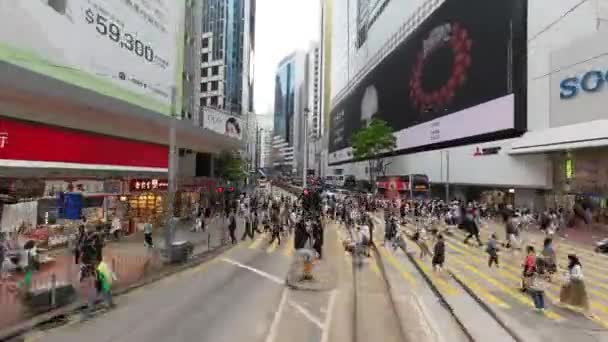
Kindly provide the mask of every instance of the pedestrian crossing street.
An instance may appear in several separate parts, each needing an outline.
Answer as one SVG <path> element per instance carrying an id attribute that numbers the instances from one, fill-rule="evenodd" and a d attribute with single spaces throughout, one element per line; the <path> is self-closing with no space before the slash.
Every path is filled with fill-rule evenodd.
<path id="1" fill-rule="evenodd" d="M 443 272 L 437 273 L 432 270 L 430 256 L 423 260 L 419 258 L 419 247 L 412 241 L 406 238 L 407 250 L 413 255 L 412 259 L 444 296 L 454 296 L 463 295 L 462 291 L 450 277 L 450 273 L 459 281 L 464 284 L 479 298 L 493 308 L 512 315 L 524 310 L 530 311 L 534 306 L 530 296 L 520 291 L 521 285 L 522 264 L 525 257 L 525 252 L 499 251 L 500 268 L 488 268 L 488 256 L 485 251 L 485 245 L 480 247 L 476 244 L 464 245 L 465 232 L 454 228 L 453 235 L 443 234 L 446 247 L 446 259 Z M 582 261 L 587 290 L 590 302 L 590 319 L 602 328 L 608 329 L 608 274 L 608 257 L 563 241 L 554 242 L 558 260 L 558 272 L 548 284 L 545 294 L 548 308 L 545 312 L 545 318 L 556 323 L 562 323 L 574 317 L 580 317 L 580 309 L 569 307 L 559 307 L 551 304 L 559 303 L 559 294 L 567 262 L 567 254 L 576 253 Z M 403 279 L 413 287 L 424 285 L 416 281 L 415 269 L 407 267 L 408 259 L 401 251 L 394 252 L 381 245 L 384 223 L 379 217 L 373 216 L 376 224 L 375 234 L 376 244 L 381 254 L 396 271 L 400 273 Z M 484 243 L 493 231 L 500 237 L 505 233 L 496 226 L 482 227 L 481 238 Z M 526 243 L 532 243 L 538 250 L 542 245 L 542 236 L 535 241 L 531 235 Z M 402 229 L 412 231 L 414 227 L 402 227 Z M 433 240 L 427 242 L 432 251 Z"/>

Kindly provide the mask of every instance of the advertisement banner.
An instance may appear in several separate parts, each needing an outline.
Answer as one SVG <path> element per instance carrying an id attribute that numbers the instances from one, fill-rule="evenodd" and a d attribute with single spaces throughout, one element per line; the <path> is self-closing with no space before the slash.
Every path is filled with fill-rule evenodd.
<path id="1" fill-rule="evenodd" d="M 229 114 L 217 109 L 206 107 L 202 109 L 203 115 L 203 127 L 218 133 L 223 134 L 236 139 L 243 139 L 243 132 L 246 128 L 242 119 L 234 115 Z"/>
<path id="2" fill-rule="evenodd" d="M 181 101 L 181 78 L 183 66 L 183 45 L 185 0 L 30 0 L 26 1 L 0 0 L 0 60 L 51 77 L 164 114 L 170 114 L 172 87 L 176 87 L 178 109 Z"/>
<path id="3" fill-rule="evenodd" d="M 332 109 L 330 121 L 330 163 L 352 160 L 351 140 L 354 134 L 374 118 L 382 119 L 393 127 L 397 140 L 397 150 L 404 152 L 429 145 L 454 143 L 462 144 L 462 139 L 499 132 L 519 129 L 518 125 L 521 120 L 516 119 L 516 88 L 518 96 L 525 87 L 525 79 L 514 66 L 513 59 L 525 51 L 525 39 L 520 45 L 519 31 L 511 29 L 525 20 L 524 1 L 501 1 L 470 0 L 465 3 L 454 0 L 447 0 L 403 42 L 365 77 L 353 91 Z"/>
<path id="4" fill-rule="evenodd" d="M 28 161 L 58 163 L 65 163 L 138 167 L 168 168 L 168 147 L 155 144 L 112 137 L 21 121 L 0 117 L 0 136 L 5 137 L 0 144 L 0 165 L 6 165 L 6 161 Z M 17 163 L 25 166 L 29 163 Z M 36 167 L 34 162 L 31 167 Z"/>

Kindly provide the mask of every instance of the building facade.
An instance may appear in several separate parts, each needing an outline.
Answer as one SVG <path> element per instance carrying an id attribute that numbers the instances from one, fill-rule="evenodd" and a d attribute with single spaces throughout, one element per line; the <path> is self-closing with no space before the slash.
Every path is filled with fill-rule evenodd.
<path id="1" fill-rule="evenodd" d="M 499 1 L 490 7 L 480 0 L 458 5 L 453 0 L 383 1 L 364 1 L 333 0 L 324 2 L 324 15 L 330 15 L 332 26 L 324 25 L 324 40 L 331 36 L 330 86 L 331 100 L 328 126 L 328 174 L 339 173 L 368 179 L 365 163 L 354 163 L 348 139 L 370 117 L 380 117 L 394 128 L 397 139 L 397 156 L 387 158 L 389 175 L 426 174 L 440 194 L 449 183 L 450 196 L 465 199 L 477 199 L 486 189 L 513 193 L 514 204 L 534 208 L 547 206 L 546 196 L 556 191 L 562 173 L 555 165 L 556 156 L 537 146 L 535 150 L 525 149 L 540 136 L 548 137 L 551 129 L 578 123 L 569 113 L 578 106 L 587 108 L 583 121 L 598 120 L 604 114 L 590 109 L 594 100 L 584 101 L 589 93 L 583 89 L 597 87 L 597 73 L 592 73 L 580 84 L 586 73 L 577 75 L 569 66 L 580 63 L 590 71 L 596 70 L 584 60 L 598 61 L 596 48 L 572 49 L 569 57 L 562 50 L 605 30 L 606 9 L 593 1 L 574 4 L 569 1 Z M 575 159 L 571 153 L 557 158 L 562 169 Z M 564 85 L 554 80 L 562 70 L 570 72 Z M 468 13 L 486 13 L 483 20 L 470 18 Z M 560 93 L 560 86 L 568 99 L 554 100 Z M 402 77 L 396 70 L 409 70 Z"/>
<path id="2" fill-rule="evenodd" d="M 307 86 L 307 103 L 308 115 L 307 128 L 308 132 L 307 141 L 307 164 L 308 174 L 317 176 L 321 174 L 321 154 L 322 148 L 321 141 L 323 134 L 323 120 L 321 102 L 322 91 L 321 84 L 322 79 L 321 66 L 321 49 L 320 44 L 316 42 L 312 42 L 307 53 L 307 65 L 308 75 L 306 80 Z"/>
<path id="3" fill-rule="evenodd" d="M 305 112 L 307 105 L 307 53 L 303 51 L 297 51 L 284 58 L 279 64 L 275 77 L 274 135 L 273 140 L 273 165 L 281 169 L 281 172 L 292 175 L 301 175 L 303 171 L 305 154 L 304 137 L 303 133 Z"/>
<path id="4" fill-rule="evenodd" d="M 195 36 L 198 29 L 195 17 L 189 14 L 200 4 L 195 1 L 158 0 L 143 8 L 124 1 L 108 0 L 91 7 L 88 2 L 72 1 L 5 2 L 0 16 L 0 40 L 3 52 L 0 57 L 0 189 L 1 207 L 18 208 L 19 202 L 27 201 L 38 205 L 40 212 L 28 212 L 28 216 L 2 225 L 1 231 L 14 231 L 22 219 L 32 223 L 30 229 L 49 223 L 40 217 L 63 219 L 59 207 L 48 208 L 48 202 L 58 203 L 62 192 L 78 192 L 77 196 L 101 198 L 77 213 L 95 220 L 108 220 L 117 215 L 133 229 L 143 217 L 167 215 L 167 192 L 170 184 L 181 190 L 190 180 L 170 177 L 168 170 L 177 164 L 176 154 L 191 155 L 195 152 L 214 153 L 239 146 L 237 141 L 223 135 L 201 129 L 195 117 L 194 68 L 197 50 Z M 83 20 L 73 20 L 74 13 L 83 13 Z M 182 153 L 170 153 L 171 146 L 179 148 Z M 121 36 L 126 39 L 117 45 Z M 35 63 L 30 56 L 38 56 Z M 146 37 L 145 42 L 135 37 Z"/>
<path id="5" fill-rule="evenodd" d="M 253 111 L 253 70 L 252 66 L 255 43 L 255 0 L 203 0 L 202 9 L 201 61 L 200 70 L 201 78 L 199 107 L 212 107 L 222 109 L 235 114 L 249 113 Z"/>

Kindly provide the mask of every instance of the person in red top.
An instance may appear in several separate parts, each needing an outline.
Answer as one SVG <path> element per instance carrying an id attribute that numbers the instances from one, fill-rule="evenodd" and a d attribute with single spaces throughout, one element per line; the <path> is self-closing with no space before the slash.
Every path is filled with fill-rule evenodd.
<path id="1" fill-rule="evenodd" d="M 536 259 L 535 250 L 533 246 L 529 246 L 526 248 L 527 254 L 523 265 L 522 284 L 522 291 L 526 291 L 529 286 L 532 279 L 536 271 Z"/>

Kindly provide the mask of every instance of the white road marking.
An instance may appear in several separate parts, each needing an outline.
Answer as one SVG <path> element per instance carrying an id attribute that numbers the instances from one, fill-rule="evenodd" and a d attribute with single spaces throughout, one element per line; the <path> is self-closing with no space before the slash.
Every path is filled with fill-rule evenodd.
<path id="1" fill-rule="evenodd" d="M 246 269 L 250 271 L 268 279 L 278 284 L 284 285 L 284 281 L 278 277 L 258 269 L 252 267 L 231 259 L 226 258 L 222 258 L 222 261 L 226 262 L 241 268 Z"/>
<path id="2" fill-rule="evenodd" d="M 302 306 L 290 300 L 287 302 L 306 318 L 313 323 L 320 329 L 323 330 L 323 325 L 317 317 L 316 317 L 305 308 Z"/>
<path id="3" fill-rule="evenodd" d="M 337 294 L 337 290 L 333 290 L 330 295 L 330 298 L 329 298 L 327 311 L 324 324 L 323 325 L 323 330 L 321 340 L 321 342 L 328 342 L 329 340 L 329 332 L 331 325 L 334 310 L 335 302 Z"/>
<path id="4" fill-rule="evenodd" d="M 272 322 L 267 336 L 264 342 L 274 342 L 277 334 L 279 325 L 286 301 L 287 301 L 287 288 L 284 288 L 283 291 L 280 303 L 275 314 Z"/>

